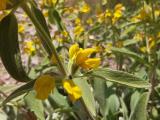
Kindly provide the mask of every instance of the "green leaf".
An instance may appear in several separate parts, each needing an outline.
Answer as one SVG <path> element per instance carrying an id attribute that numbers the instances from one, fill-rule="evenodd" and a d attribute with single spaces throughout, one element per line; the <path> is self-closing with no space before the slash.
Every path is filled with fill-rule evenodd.
<path id="1" fill-rule="evenodd" d="M 93 78 L 93 83 L 94 81 L 93 86 L 94 90 L 95 98 L 99 104 L 100 106 L 100 110 L 103 115 L 105 114 L 106 106 L 106 94 L 107 90 L 106 92 L 107 89 L 106 82 L 100 78 Z"/>
<path id="2" fill-rule="evenodd" d="M 139 99 L 141 94 L 137 91 L 136 91 L 132 94 L 130 102 L 130 108 L 132 112 L 134 110 L 137 103 Z"/>
<path id="3" fill-rule="evenodd" d="M 125 30 L 122 32 L 121 37 L 123 39 L 129 36 L 129 34 L 132 34 L 137 28 L 137 26 L 135 25 L 130 25 L 132 26 L 127 26 Z"/>
<path id="4" fill-rule="evenodd" d="M 91 88 L 87 82 L 87 79 L 85 78 L 76 78 L 72 80 L 74 81 L 76 85 L 78 85 L 82 92 L 82 99 L 83 99 L 86 106 L 90 113 L 94 116 L 96 116 L 96 112 L 95 105 L 94 96 L 91 90 Z"/>
<path id="5" fill-rule="evenodd" d="M 60 31 L 63 31 L 64 27 L 63 29 L 63 25 L 61 17 L 58 11 L 54 8 L 53 8 L 49 10 L 49 20 L 52 22 L 50 23 L 54 22 L 57 26 Z"/>
<path id="6" fill-rule="evenodd" d="M 149 93 L 147 92 L 143 93 L 140 97 L 140 98 L 137 103 L 134 110 L 132 111 L 130 116 L 129 120 L 147 120 L 147 114 L 148 116 L 147 111 L 147 105 L 149 97 Z"/>
<path id="7" fill-rule="evenodd" d="M 13 99 L 25 93 L 30 91 L 31 90 L 32 90 L 35 80 L 34 80 L 32 81 L 31 81 L 20 87 L 13 92 L 3 101 L 2 105 L 4 105 Z"/>
<path id="8" fill-rule="evenodd" d="M 124 55 L 128 57 L 131 57 L 142 63 L 144 63 L 146 66 L 146 63 L 143 58 L 144 57 L 142 57 L 136 53 L 129 50 L 125 48 L 112 48 L 113 53 L 118 53 L 122 55 Z"/>
<path id="9" fill-rule="evenodd" d="M 34 113 L 39 120 L 45 120 L 44 114 L 44 110 L 43 106 L 42 101 L 35 98 L 35 92 L 34 91 L 30 91 L 25 97 L 24 99 L 26 104 L 27 104 L 28 108 L 33 112 L 34 112 Z"/>
<path id="10" fill-rule="evenodd" d="M 32 5 L 31 9 L 35 16 L 42 28 L 50 39 L 51 40 L 50 32 L 49 31 L 46 20 L 45 19 L 45 18 L 42 13 L 41 10 L 40 10 L 33 5 Z M 40 38 L 43 45 L 43 46 L 47 52 L 48 53 L 50 54 L 48 55 L 52 55 L 52 53 L 53 53 L 50 47 L 46 41 L 46 40 L 43 35 L 42 35 L 40 30 L 35 26 L 36 28 L 37 33 L 39 37 Z"/>
<path id="11" fill-rule="evenodd" d="M 120 99 L 120 103 L 122 108 L 121 111 L 123 114 L 124 120 L 128 120 L 129 119 L 128 116 L 128 110 L 126 105 L 122 97 L 118 98 Z"/>
<path id="12" fill-rule="evenodd" d="M 118 113 L 118 110 L 120 106 L 120 104 L 118 96 L 115 94 L 113 94 L 109 96 L 106 100 L 107 101 L 106 108 L 108 112 L 109 116 L 111 115 L 109 114 L 114 115 L 117 111 Z"/>
<path id="13" fill-rule="evenodd" d="M 54 93 L 50 95 L 48 99 L 50 103 L 54 109 L 61 107 L 69 107 L 69 105 L 65 96 L 61 95 L 57 90 L 58 89 L 54 89 Z"/>
<path id="14" fill-rule="evenodd" d="M 104 80 L 108 80 L 108 81 L 117 83 L 131 87 L 140 88 L 146 88 L 150 87 L 150 84 L 146 81 L 129 73 L 121 71 L 113 70 L 105 68 L 100 68 L 98 69 L 97 69 L 93 71 L 88 73 L 87 75 L 95 77 L 102 78 Z"/>
<path id="15" fill-rule="evenodd" d="M 123 44 L 125 47 L 128 46 L 138 43 L 138 41 L 133 39 L 130 39 L 123 41 Z"/>
<path id="16" fill-rule="evenodd" d="M 7 15 L 0 23 L 0 54 L 2 62 L 8 72 L 12 77 L 18 81 L 25 82 L 31 80 L 26 73 L 22 65 L 22 63 L 20 53 L 18 38 L 18 25 L 17 20 L 14 14 L 10 13 L 12 14 Z"/>

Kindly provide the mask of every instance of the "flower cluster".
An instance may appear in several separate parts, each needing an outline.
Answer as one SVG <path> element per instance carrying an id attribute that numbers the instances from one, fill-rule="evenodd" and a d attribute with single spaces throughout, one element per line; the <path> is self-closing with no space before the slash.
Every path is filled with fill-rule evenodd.
<path id="1" fill-rule="evenodd" d="M 113 10 L 108 9 L 107 8 L 105 12 L 98 15 L 97 17 L 99 22 L 101 23 L 105 21 L 106 20 L 112 21 L 110 22 L 113 24 L 114 24 L 122 17 L 123 13 L 123 12 L 125 9 L 125 7 L 121 4 L 117 4 L 114 8 Z"/>
<path id="2" fill-rule="evenodd" d="M 39 77 L 36 81 L 34 85 L 34 88 L 36 92 L 36 98 L 42 100 L 43 100 L 47 99 L 50 93 L 52 93 L 55 87 L 55 78 L 53 76 L 49 75 L 43 75 Z M 80 88 L 77 85 L 76 86 L 72 80 L 63 80 L 63 86 L 67 93 L 68 93 L 69 99 L 73 102 L 74 102 L 79 99 L 82 95 Z"/>

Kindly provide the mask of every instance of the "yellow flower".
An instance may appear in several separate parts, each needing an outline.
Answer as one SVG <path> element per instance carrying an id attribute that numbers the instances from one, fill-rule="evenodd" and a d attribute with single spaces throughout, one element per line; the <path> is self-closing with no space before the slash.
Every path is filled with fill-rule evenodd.
<path id="1" fill-rule="evenodd" d="M 99 66 L 101 61 L 100 58 L 89 58 L 89 56 L 93 53 L 98 51 L 94 48 L 87 48 L 85 49 L 79 48 L 78 44 L 75 44 L 71 46 L 69 50 L 69 55 L 70 59 L 72 59 L 76 65 L 81 67 L 85 69 L 89 69 L 96 68 Z"/>
<path id="2" fill-rule="evenodd" d="M 64 37 L 68 37 L 68 32 L 64 30 L 63 32 L 62 30 L 62 33 Z"/>
<path id="3" fill-rule="evenodd" d="M 80 88 L 76 85 L 74 83 L 72 80 L 64 80 L 63 82 L 63 86 L 64 88 L 67 92 L 71 101 L 74 102 L 79 99 L 82 95 Z"/>
<path id="4" fill-rule="evenodd" d="M 88 58 L 88 56 L 97 51 L 96 50 L 95 48 L 87 48 L 85 49 L 81 49 L 77 52 L 76 59 L 76 64 L 79 65 L 83 64 Z"/>
<path id="5" fill-rule="evenodd" d="M 43 100 L 46 100 L 44 99 L 48 98 L 49 95 L 52 91 L 53 93 L 54 86 L 55 88 L 55 81 L 53 77 L 49 75 L 43 75 L 39 77 L 36 81 L 34 85 L 34 88 L 36 92 L 36 98 Z"/>
<path id="6" fill-rule="evenodd" d="M 74 29 L 74 32 L 75 36 L 78 36 L 82 34 L 83 31 L 84 33 L 84 29 L 81 25 L 77 25 Z"/>
<path id="7" fill-rule="evenodd" d="M 160 32 L 157 33 L 157 37 L 159 40 L 160 36 Z"/>
<path id="8" fill-rule="evenodd" d="M 105 12 L 105 17 L 111 17 L 112 15 L 111 11 L 107 9 Z"/>
<path id="9" fill-rule="evenodd" d="M 24 32 L 24 30 L 25 28 L 23 24 L 18 24 L 18 32 L 20 33 Z"/>
<path id="10" fill-rule="evenodd" d="M 90 12 L 90 10 L 91 10 L 89 5 L 88 4 L 84 4 L 80 10 L 81 12 L 86 13 Z"/>
<path id="11" fill-rule="evenodd" d="M 143 47 L 140 47 L 140 51 L 143 53 L 146 53 L 147 52 L 147 48 L 145 46 L 141 46 Z"/>
<path id="12" fill-rule="evenodd" d="M 107 43 L 105 50 L 105 51 L 107 54 L 111 54 L 112 53 L 111 48 L 112 50 L 113 44 L 111 43 Z"/>
<path id="13" fill-rule="evenodd" d="M 105 18 L 105 14 L 103 13 L 101 13 L 97 15 L 98 20 L 96 20 L 100 23 L 104 22 Z"/>
<path id="14" fill-rule="evenodd" d="M 117 4 L 114 8 L 115 11 L 121 11 L 125 10 L 125 8 L 122 4 L 118 3 L 120 4 Z"/>
<path id="15" fill-rule="evenodd" d="M 71 59 L 76 55 L 79 50 L 80 49 L 78 44 L 75 44 L 71 46 L 69 50 L 69 58 Z"/>
<path id="16" fill-rule="evenodd" d="M 47 17 L 48 17 L 48 11 L 46 10 L 44 10 L 43 13 L 44 16 Z"/>
<path id="17" fill-rule="evenodd" d="M 58 0 L 43 0 L 43 4 L 50 5 L 55 5 L 57 1 Z"/>
<path id="18" fill-rule="evenodd" d="M 118 4 L 114 7 L 114 11 L 112 19 L 112 24 L 114 24 L 122 17 L 123 13 L 123 12 L 125 9 L 125 8 L 122 4 Z"/>
<path id="19" fill-rule="evenodd" d="M 160 10 L 155 10 L 154 12 L 156 17 L 159 17 L 160 15 Z"/>
<path id="20" fill-rule="evenodd" d="M 149 45 L 149 49 L 150 51 L 153 47 L 154 49 L 155 43 L 155 38 L 152 36 L 148 36 Z"/>
<path id="21" fill-rule="evenodd" d="M 134 22 L 146 21 L 147 19 L 147 21 L 151 19 L 152 13 L 152 11 L 150 6 L 145 4 L 143 8 L 141 8 L 139 13 L 130 20 Z"/>
<path id="22" fill-rule="evenodd" d="M 87 24 L 89 24 L 90 26 L 93 25 L 93 21 L 90 17 L 88 20 L 87 18 L 87 22 L 86 20 Z"/>
<path id="23" fill-rule="evenodd" d="M 82 65 L 81 63 L 81 66 L 82 68 L 87 69 L 95 68 L 99 67 L 100 63 L 100 58 L 90 58 L 86 60 L 85 61 Z"/>
<path id="24" fill-rule="evenodd" d="M 133 38 L 134 39 L 138 41 L 143 41 L 144 39 L 144 34 L 142 33 L 136 33 Z"/>
<path id="25" fill-rule="evenodd" d="M 123 43 L 124 45 L 123 41 L 119 40 L 118 40 L 115 45 L 116 47 L 121 48 L 124 46 Z"/>
<path id="26" fill-rule="evenodd" d="M 28 41 L 24 42 L 24 52 L 30 55 L 34 53 L 35 51 L 34 43 L 31 41 Z"/>
<path id="27" fill-rule="evenodd" d="M 77 8 L 71 7 L 67 7 L 63 9 L 63 12 L 66 14 L 74 13 L 78 13 L 79 11 L 78 12 Z"/>
<path id="28" fill-rule="evenodd" d="M 76 26 L 77 25 L 81 24 L 81 22 L 80 18 L 76 18 L 75 21 Z"/>
<path id="29" fill-rule="evenodd" d="M 0 5 L 0 10 L 2 10 L 6 9 L 7 4 L 7 0 L 1 0 Z"/>

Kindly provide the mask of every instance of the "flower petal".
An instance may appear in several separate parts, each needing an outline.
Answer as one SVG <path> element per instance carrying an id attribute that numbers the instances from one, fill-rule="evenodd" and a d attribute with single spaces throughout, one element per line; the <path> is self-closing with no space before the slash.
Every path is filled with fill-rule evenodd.
<path id="1" fill-rule="evenodd" d="M 84 60 L 87 60 L 89 55 L 93 54 L 91 53 L 98 51 L 94 48 L 89 48 L 82 50 L 77 53 L 76 60 L 76 64 L 79 65 L 83 63 L 84 62 L 86 61 Z"/>
<path id="2" fill-rule="evenodd" d="M 71 101 L 74 102 L 82 96 L 82 94 L 80 89 L 77 85 L 76 86 L 72 80 L 64 80 L 63 82 L 63 86 L 64 88 L 67 92 Z"/>
<path id="3" fill-rule="evenodd" d="M 34 85 L 34 88 L 36 92 L 37 93 L 36 98 L 43 100 L 47 98 L 48 98 L 48 96 L 53 90 L 55 86 L 54 78 L 52 76 L 48 75 L 43 75 L 39 77 L 36 81 Z"/>
<path id="4" fill-rule="evenodd" d="M 69 58 L 71 59 L 76 55 L 79 50 L 79 45 L 77 44 L 75 44 L 71 46 L 69 50 Z"/>
<path id="5" fill-rule="evenodd" d="M 99 58 L 90 58 L 88 59 L 82 64 L 81 65 L 82 68 L 87 69 L 97 68 L 100 64 L 101 63 L 101 59 Z"/>

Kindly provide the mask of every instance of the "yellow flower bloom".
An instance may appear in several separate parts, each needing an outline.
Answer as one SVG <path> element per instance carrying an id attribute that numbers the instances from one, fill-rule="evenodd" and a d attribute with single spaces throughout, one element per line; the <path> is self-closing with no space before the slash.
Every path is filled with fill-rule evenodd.
<path id="1" fill-rule="evenodd" d="M 133 38 L 134 39 L 138 41 L 143 41 L 144 39 L 144 33 L 136 33 Z"/>
<path id="2" fill-rule="evenodd" d="M 46 100 L 44 99 L 48 98 L 48 96 L 53 90 L 55 86 L 55 81 L 53 77 L 49 75 L 43 75 L 39 77 L 36 81 L 34 85 L 34 88 L 37 94 L 36 93 L 36 98 L 43 100 Z"/>
<path id="3" fill-rule="evenodd" d="M 82 34 L 83 31 L 84 33 L 84 28 L 80 25 L 79 25 L 74 28 L 74 32 L 75 36 L 78 36 Z"/>
<path id="4" fill-rule="evenodd" d="M 86 69 L 97 68 L 100 64 L 100 58 L 92 58 L 85 60 L 86 61 L 82 64 L 81 65 L 82 68 Z"/>
<path id="5" fill-rule="evenodd" d="M 96 48 L 89 48 L 85 49 L 79 48 L 78 44 L 75 44 L 71 46 L 69 50 L 69 55 L 70 59 L 72 59 L 76 65 L 77 65 L 85 69 L 89 69 L 96 68 L 100 65 L 100 60 L 101 62 L 100 58 L 89 58 L 89 57 L 92 53 L 97 52 Z"/>
<path id="6" fill-rule="evenodd" d="M 107 54 L 111 54 L 112 53 L 111 48 L 112 50 L 113 44 L 111 43 L 107 43 L 105 50 L 105 51 Z"/>
<path id="7" fill-rule="evenodd" d="M 145 46 L 141 46 L 143 47 L 140 47 L 140 51 L 143 53 L 146 53 L 147 52 L 147 48 Z"/>
<path id="8" fill-rule="evenodd" d="M 75 44 L 71 46 L 69 50 L 69 57 L 70 59 L 74 57 L 74 55 L 76 55 L 79 50 L 80 49 L 78 44 Z"/>
<path id="9" fill-rule="evenodd" d="M 80 88 L 76 85 L 74 83 L 72 80 L 64 80 L 63 82 L 63 86 L 64 88 L 67 92 L 71 101 L 74 102 L 79 99 L 82 95 Z"/>
<path id="10" fill-rule="evenodd" d="M 111 17 L 112 15 L 111 11 L 107 9 L 105 12 L 105 17 Z"/>
<path id="11" fill-rule="evenodd" d="M 155 10 L 154 12 L 156 17 L 159 17 L 160 15 L 160 10 Z"/>
<path id="12" fill-rule="evenodd" d="M 93 21 L 90 17 L 88 20 L 87 18 L 87 22 L 86 20 L 87 24 L 89 24 L 90 26 L 93 25 Z"/>
<path id="13" fill-rule="evenodd" d="M 95 48 L 88 48 L 86 49 L 80 49 L 77 54 L 76 59 L 76 64 L 78 65 L 82 65 L 88 58 L 88 56 L 97 51 L 96 50 Z"/>
<path id="14" fill-rule="evenodd" d="M 147 21 L 151 19 L 152 15 L 152 10 L 150 6 L 145 4 L 143 8 L 141 8 L 139 13 L 130 20 L 134 22 L 146 21 L 147 19 Z"/>
<path id="15" fill-rule="evenodd" d="M 24 32 L 24 30 L 25 28 L 23 24 L 18 24 L 18 32 L 20 33 Z"/>
<path id="16" fill-rule="evenodd" d="M 53 5 L 58 1 L 56 0 L 43 0 L 43 4 L 49 5 Z"/>
<path id="17" fill-rule="evenodd" d="M 115 45 L 116 47 L 121 48 L 124 46 L 123 43 L 124 45 L 123 41 L 119 40 L 118 40 Z"/>
<path id="18" fill-rule="evenodd" d="M 46 10 L 44 10 L 43 13 L 44 16 L 47 17 L 48 17 L 48 11 Z"/>
<path id="19" fill-rule="evenodd" d="M 80 10 L 81 12 L 86 13 L 90 12 L 90 10 L 91 10 L 89 5 L 88 4 L 84 4 Z"/>
<path id="20" fill-rule="evenodd" d="M 24 42 L 24 52 L 30 55 L 34 53 L 35 51 L 34 43 L 31 41 L 28 41 Z"/>
<path id="21" fill-rule="evenodd" d="M 123 13 L 123 12 L 125 9 L 125 8 L 122 4 L 118 4 L 114 7 L 114 11 L 112 19 L 112 24 L 114 24 L 122 17 Z"/>
<path id="22" fill-rule="evenodd" d="M 101 13 L 97 15 L 97 19 L 99 20 L 96 20 L 100 23 L 104 22 L 105 18 L 105 14 L 103 13 Z"/>
<path id="23" fill-rule="evenodd" d="M 75 20 L 75 24 L 78 25 L 82 24 L 81 23 L 81 19 L 80 18 L 76 18 Z"/>
<path id="24" fill-rule="evenodd" d="M 2 10 L 6 9 L 7 4 L 7 0 L 1 0 L 0 3 L 0 10 Z"/>
<path id="25" fill-rule="evenodd" d="M 117 11 L 121 11 L 125 10 L 125 7 L 121 4 L 119 4 L 121 3 L 117 4 L 114 8 L 115 11 L 119 10 Z"/>
<path id="26" fill-rule="evenodd" d="M 160 32 L 157 33 L 157 37 L 159 40 L 160 36 Z"/>
<path id="27" fill-rule="evenodd" d="M 150 51 L 153 47 L 154 49 L 155 43 L 155 38 L 152 36 L 148 36 L 149 45 L 149 49 Z"/>
<path id="28" fill-rule="evenodd" d="M 62 33 L 64 37 L 68 37 L 68 32 L 64 30 L 63 32 L 62 30 Z"/>

